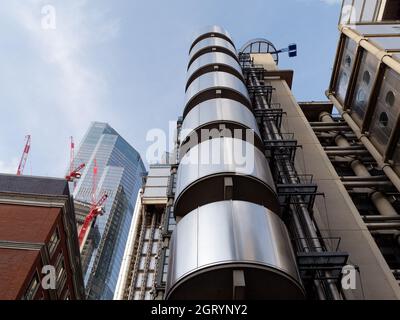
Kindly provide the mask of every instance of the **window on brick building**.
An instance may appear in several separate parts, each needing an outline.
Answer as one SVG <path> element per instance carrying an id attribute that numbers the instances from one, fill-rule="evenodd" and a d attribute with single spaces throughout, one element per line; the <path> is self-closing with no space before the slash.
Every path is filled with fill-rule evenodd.
<path id="1" fill-rule="evenodd" d="M 38 290 L 40 285 L 40 281 L 38 273 L 36 271 L 30 282 L 28 287 L 22 299 L 25 300 L 33 300 Z"/>
<path id="2" fill-rule="evenodd" d="M 60 236 L 58 226 L 53 233 L 51 237 L 47 246 L 48 246 L 48 248 L 50 256 L 52 256 L 54 253 L 60 241 Z"/>

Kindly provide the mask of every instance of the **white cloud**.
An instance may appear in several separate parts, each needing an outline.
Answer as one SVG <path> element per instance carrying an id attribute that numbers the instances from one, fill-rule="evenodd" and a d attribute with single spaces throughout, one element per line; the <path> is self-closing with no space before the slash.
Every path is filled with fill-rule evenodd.
<path id="1" fill-rule="evenodd" d="M 42 28 L 42 9 L 49 1 L 37 0 L 9 1 L 4 9 L 13 22 L 12 26 L 18 36 L 18 40 L 29 50 L 20 54 L 28 63 L 6 66 L 9 73 L 14 76 L 9 80 L 4 74 L 2 81 L 8 81 L 14 93 L 10 93 L 11 103 L 15 103 L 9 117 L 21 120 L 15 124 L 10 123 L 2 127 L 3 137 L 13 135 L 19 130 L 18 135 L 31 134 L 34 144 L 30 156 L 34 174 L 47 175 L 62 175 L 67 166 L 68 158 L 68 137 L 73 134 L 78 141 L 91 121 L 104 118 L 108 111 L 104 102 L 109 90 L 107 80 L 96 63 L 96 49 L 119 35 L 120 23 L 118 19 L 110 18 L 107 13 L 100 10 L 96 3 L 84 0 L 66 1 L 51 1 L 56 11 L 56 30 Z M 11 156 L 19 155 L 19 149 L 10 141 L 5 140 L 1 145 L 0 172 L 14 172 L 18 162 L 8 160 Z M 20 93 L 24 97 L 23 104 L 18 104 L 17 97 Z M 13 55 L 15 52 L 9 51 L 4 55 Z"/>
<path id="2" fill-rule="evenodd" d="M 86 0 L 68 2 L 68 6 L 55 5 L 57 16 L 57 28 L 53 30 L 43 30 L 40 22 L 43 17 L 39 13 L 42 5 L 47 4 L 39 0 L 32 0 L 24 3 L 18 2 L 15 6 L 15 12 L 17 20 L 28 33 L 45 63 L 52 66 L 53 70 L 58 71 L 58 80 L 62 87 L 54 88 L 59 92 L 52 92 L 59 97 L 61 102 L 58 106 L 59 110 L 63 115 L 63 119 L 71 122 L 74 126 L 78 127 L 82 124 L 87 124 L 86 120 L 95 114 L 101 106 L 101 97 L 107 90 L 106 81 L 98 71 L 86 65 L 84 61 L 85 53 L 91 46 L 108 40 L 118 34 L 119 28 L 119 21 L 107 21 L 101 13 L 95 11 L 93 6 L 89 7 Z M 99 29 L 94 24 L 100 23 Z"/>
<path id="3" fill-rule="evenodd" d="M 2 173 L 15 174 L 17 170 L 19 161 L 17 158 L 14 158 L 7 162 L 1 161 L 0 162 L 0 173 Z"/>

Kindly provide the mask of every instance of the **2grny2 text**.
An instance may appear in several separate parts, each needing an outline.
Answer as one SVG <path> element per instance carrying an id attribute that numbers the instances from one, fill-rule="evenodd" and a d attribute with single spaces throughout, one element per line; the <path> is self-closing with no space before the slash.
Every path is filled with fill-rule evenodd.
<path id="1" fill-rule="evenodd" d="M 185 313 L 197 315 L 247 315 L 247 305 L 195 305 L 194 309 L 193 307 L 175 306 L 164 306 L 160 305 L 152 307 L 151 314 L 154 315 L 174 315 L 179 317 L 179 318 L 183 317 Z"/>

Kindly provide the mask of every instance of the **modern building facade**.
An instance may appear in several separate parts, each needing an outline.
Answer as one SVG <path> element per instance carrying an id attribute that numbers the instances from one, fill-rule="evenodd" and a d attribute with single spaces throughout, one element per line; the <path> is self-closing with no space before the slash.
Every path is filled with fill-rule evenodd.
<path id="1" fill-rule="evenodd" d="M 314 299 L 318 300 L 367 299 L 400 299 L 400 183 L 397 151 L 399 144 L 400 58 L 400 20 L 398 1 L 344 0 L 339 26 L 340 39 L 331 80 L 326 93 L 329 101 L 311 102 L 297 102 L 291 91 L 294 71 L 278 69 L 279 51 L 266 39 L 251 40 L 238 51 L 227 31 L 217 26 L 205 28 L 190 46 L 185 105 L 177 126 L 176 157 L 165 170 L 163 184 L 167 195 L 156 205 L 147 205 L 146 189 L 152 190 L 154 181 L 148 180 L 139 204 L 140 218 L 132 226 L 116 299 Z"/>
<path id="2" fill-rule="evenodd" d="M 81 177 L 74 191 L 74 197 L 81 205 L 92 202 L 93 184 L 95 178 L 95 199 L 99 199 L 102 195 L 107 194 L 108 198 L 104 205 L 105 213 L 97 218 L 93 224 L 82 252 L 84 278 L 88 299 L 113 299 L 114 292 L 126 243 L 138 192 L 142 184 L 142 179 L 145 172 L 145 167 L 138 152 L 115 131 L 112 127 L 105 123 L 93 122 L 90 127 L 80 145 L 75 161 L 86 165 Z M 97 163 L 97 176 L 94 177 L 94 168 Z"/>
<path id="3" fill-rule="evenodd" d="M 63 179 L 26 176 L 5 175 L 0 176 L 0 300 L 66 300 L 85 299 L 85 294 L 78 243 L 73 201 L 70 195 L 67 182 Z M 47 275 L 54 276 L 55 288 L 44 286 L 42 282 L 51 285 L 46 279 Z"/>
<path id="4" fill-rule="evenodd" d="M 155 283 L 162 281 L 166 281 L 167 274 L 168 254 L 168 242 L 165 242 L 165 238 L 170 236 L 175 224 L 172 207 L 171 209 L 173 189 L 171 174 L 172 166 L 167 164 L 151 165 L 149 171 L 142 193 L 138 195 L 134 216 L 131 227 L 118 281 L 117 289 L 114 296 L 114 300 L 148 300 L 153 299 L 155 293 L 154 288 Z M 159 272 L 160 267 L 163 271 Z"/>

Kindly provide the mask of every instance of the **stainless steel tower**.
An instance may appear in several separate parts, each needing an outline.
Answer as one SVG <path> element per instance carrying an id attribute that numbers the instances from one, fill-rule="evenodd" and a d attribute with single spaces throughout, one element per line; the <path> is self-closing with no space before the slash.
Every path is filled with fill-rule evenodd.
<path id="1" fill-rule="evenodd" d="M 272 175 L 264 154 L 264 148 L 255 117 L 252 112 L 252 105 L 233 42 L 225 30 L 215 26 L 206 29 L 194 40 L 190 49 L 186 90 L 186 97 L 180 141 L 180 154 L 174 208 L 177 223 L 171 242 L 166 295 L 167 299 L 230 299 L 235 298 L 262 299 L 300 299 L 304 297 L 294 254 L 286 227 L 280 216 L 280 207 Z"/>
<path id="2" fill-rule="evenodd" d="M 327 95 L 330 101 L 297 102 L 291 90 L 295 71 L 278 68 L 278 54 L 290 48 L 279 50 L 268 40 L 259 38 L 246 42 L 238 54 L 229 35 L 219 27 L 207 28 L 191 44 L 186 89 L 186 101 L 182 117 L 177 121 L 176 159 L 171 160 L 169 180 L 158 181 L 164 185 L 162 202 L 142 195 L 142 222 L 126 253 L 125 283 L 116 297 L 120 299 L 299 299 L 400 299 L 400 178 L 399 54 L 400 50 L 399 24 L 400 6 L 398 1 L 344 0 L 339 27 L 341 34 L 330 86 Z M 152 173 L 144 187 L 150 196 L 155 184 Z"/>

